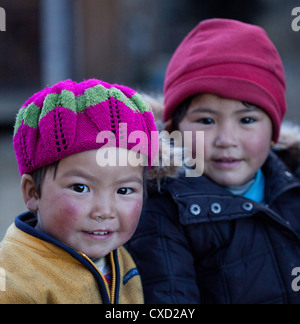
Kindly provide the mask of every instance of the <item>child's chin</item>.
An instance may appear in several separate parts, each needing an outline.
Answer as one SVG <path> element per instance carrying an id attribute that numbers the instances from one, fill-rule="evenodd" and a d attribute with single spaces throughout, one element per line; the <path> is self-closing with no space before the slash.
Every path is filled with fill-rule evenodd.
<path id="1" fill-rule="evenodd" d="M 109 253 L 103 252 L 96 251 L 98 252 L 92 251 L 86 251 L 86 253 L 84 252 L 82 252 L 90 258 L 96 258 L 94 259 L 102 258 L 108 255 L 110 253 L 108 252 Z"/>
<path id="2" fill-rule="evenodd" d="M 238 187 L 243 185 L 247 182 L 246 179 L 240 178 L 242 177 L 237 177 L 237 179 L 234 178 L 236 177 L 228 177 L 228 178 L 223 175 L 224 176 L 216 177 L 217 176 L 209 177 L 213 182 L 214 182 L 221 186 L 226 187 Z"/>

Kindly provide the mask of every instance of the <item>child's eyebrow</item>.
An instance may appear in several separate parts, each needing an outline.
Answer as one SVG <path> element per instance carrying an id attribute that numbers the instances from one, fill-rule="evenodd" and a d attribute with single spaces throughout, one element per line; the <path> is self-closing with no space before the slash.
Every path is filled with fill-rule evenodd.
<path id="1" fill-rule="evenodd" d="M 215 110 L 211 108 L 205 107 L 199 107 L 197 108 L 191 109 L 190 114 L 199 113 L 199 112 L 204 113 L 216 114 L 219 113 Z"/>
<path id="2" fill-rule="evenodd" d="M 71 176 L 78 177 L 93 180 L 96 178 L 94 176 L 84 172 L 83 171 L 74 169 L 75 170 L 71 170 L 67 171 L 60 176 L 63 177 L 73 177 Z M 113 184 L 116 185 L 127 183 L 138 183 L 142 185 L 143 185 L 143 180 L 141 177 L 135 176 L 129 176 L 119 179 L 118 179 L 115 181 L 113 181 Z"/>
<path id="3" fill-rule="evenodd" d="M 119 185 L 117 184 L 132 183 L 138 183 L 142 185 L 143 185 L 143 179 L 141 177 L 135 176 L 129 176 L 129 177 L 121 179 L 116 180 L 114 183 L 114 184 Z"/>
<path id="4" fill-rule="evenodd" d="M 87 173 L 81 170 L 74 169 L 70 169 L 72 170 L 69 170 L 63 173 L 60 177 L 73 177 L 71 176 L 85 178 L 89 179 L 93 179 L 95 177 L 91 175 L 90 175 Z"/>
<path id="5" fill-rule="evenodd" d="M 243 103 L 243 106 L 245 106 L 241 109 L 237 111 L 236 110 L 236 114 L 248 112 L 257 112 L 261 111 L 258 107 L 251 105 Z"/>

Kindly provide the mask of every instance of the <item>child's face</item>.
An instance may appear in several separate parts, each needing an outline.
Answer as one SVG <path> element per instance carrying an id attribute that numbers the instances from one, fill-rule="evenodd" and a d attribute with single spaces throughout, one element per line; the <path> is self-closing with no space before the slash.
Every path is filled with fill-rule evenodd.
<path id="1" fill-rule="evenodd" d="M 90 257 L 103 257 L 128 241 L 135 232 L 141 212 L 143 200 L 143 167 L 121 166 L 113 166 L 99 167 L 96 161 L 97 149 L 73 155 L 61 160 L 58 167 L 55 179 L 54 178 L 54 170 L 49 170 L 46 175 L 42 187 L 41 198 L 36 200 L 36 208 L 38 212 L 38 222 L 37 229 L 64 243 L 77 251 L 81 251 Z M 118 150 L 127 151 L 123 148 Z"/>
<path id="2" fill-rule="evenodd" d="M 204 147 L 205 152 L 204 165 L 205 174 L 215 182 L 220 185 L 225 186 L 240 186 L 248 182 L 263 165 L 267 157 L 270 150 L 272 137 L 272 124 L 271 120 L 265 112 L 254 106 L 246 105 L 239 101 L 226 99 L 210 94 L 197 95 L 193 100 L 184 118 L 179 125 L 180 132 L 189 131 L 204 131 L 205 142 Z"/>

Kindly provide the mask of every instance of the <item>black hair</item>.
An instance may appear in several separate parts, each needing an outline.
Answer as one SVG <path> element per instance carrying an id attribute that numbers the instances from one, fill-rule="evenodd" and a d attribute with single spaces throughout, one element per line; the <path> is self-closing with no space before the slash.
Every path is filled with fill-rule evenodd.
<path id="1" fill-rule="evenodd" d="M 171 118 L 172 120 L 171 128 L 171 132 L 179 130 L 179 125 L 182 120 L 183 120 L 190 105 L 195 96 L 191 96 L 186 99 L 181 103 L 178 106 L 174 111 Z"/>
<path id="2" fill-rule="evenodd" d="M 59 161 L 57 162 L 55 162 L 49 165 L 38 169 L 32 172 L 31 175 L 33 179 L 38 197 L 39 198 L 41 198 L 42 189 L 42 185 L 44 181 L 46 174 L 50 169 L 54 168 L 54 175 L 53 179 L 55 179 L 59 163 Z"/>

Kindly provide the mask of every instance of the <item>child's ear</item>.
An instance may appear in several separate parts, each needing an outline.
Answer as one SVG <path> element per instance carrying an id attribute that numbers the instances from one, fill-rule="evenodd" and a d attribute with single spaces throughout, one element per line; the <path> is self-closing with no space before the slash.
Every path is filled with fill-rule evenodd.
<path id="1" fill-rule="evenodd" d="M 35 184 L 31 175 L 27 174 L 22 175 L 21 183 L 21 187 L 24 201 L 27 207 L 30 211 L 38 211 L 38 202 L 39 198 L 37 193 L 36 190 Z"/>

